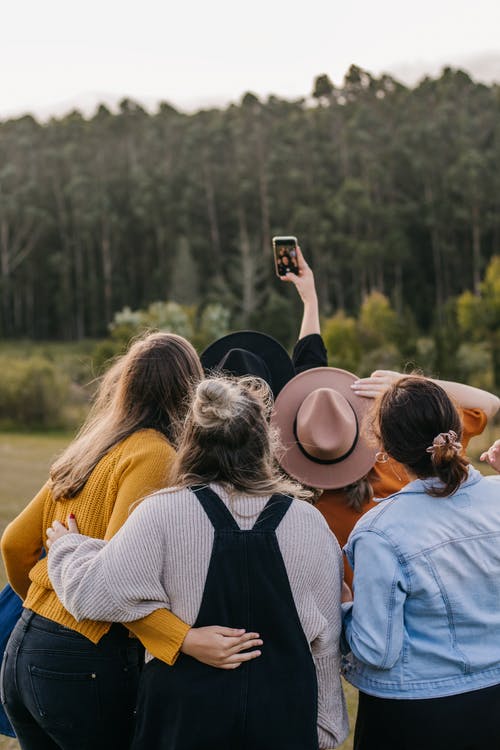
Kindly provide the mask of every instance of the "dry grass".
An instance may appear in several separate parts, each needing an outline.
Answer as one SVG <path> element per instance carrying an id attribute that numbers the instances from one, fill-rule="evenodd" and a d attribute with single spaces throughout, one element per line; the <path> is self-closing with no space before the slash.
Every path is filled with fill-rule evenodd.
<path id="1" fill-rule="evenodd" d="M 0 487 L 0 534 L 6 525 L 34 495 L 46 479 L 49 466 L 55 456 L 68 442 L 68 436 L 58 436 L 37 434 L 33 435 L 0 433 L 0 475 L 2 479 Z M 0 735 L 0 750 L 19 750 L 20 746 L 17 741 Z M 0 582 L 3 587 L 5 581 L 5 573 L 1 565 L 0 574 Z"/>
<path id="2" fill-rule="evenodd" d="M 49 466 L 54 458 L 69 441 L 70 437 L 66 435 L 0 433 L 0 475 L 2 479 L 0 486 L 0 534 L 4 529 L 6 525 L 31 499 L 47 478 Z"/>

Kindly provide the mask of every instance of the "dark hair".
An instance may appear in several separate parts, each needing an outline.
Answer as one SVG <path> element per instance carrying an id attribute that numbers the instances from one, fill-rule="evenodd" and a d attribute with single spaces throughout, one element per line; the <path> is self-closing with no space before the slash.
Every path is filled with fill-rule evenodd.
<path id="1" fill-rule="evenodd" d="M 443 487 L 427 489 L 429 494 L 436 497 L 445 497 L 455 492 L 468 475 L 468 462 L 460 453 L 456 446 L 462 435 L 462 424 L 457 410 L 444 390 L 433 381 L 420 377 L 402 377 L 386 391 L 375 406 L 370 418 L 371 431 L 387 454 L 408 468 L 413 474 L 422 479 L 436 477 L 443 482 Z M 455 432 L 455 436 L 449 435 L 450 431 Z M 442 439 L 434 440 L 442 434 Z"/>

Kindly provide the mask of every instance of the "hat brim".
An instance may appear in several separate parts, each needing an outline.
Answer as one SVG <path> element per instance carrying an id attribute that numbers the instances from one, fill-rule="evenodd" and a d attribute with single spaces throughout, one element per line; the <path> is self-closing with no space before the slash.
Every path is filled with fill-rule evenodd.
<path id="1" fill-rule="evenodd" d="M 293 362 L 285 348 L 276 340 L 266 334 L 254 331 L 239 331 L 227 335 L 214 342 L 205 349 L 200 357 L 202 365 L 206 373 L 210 373 L 219 369 L 218 365 L 227 353 L 232 349 L 244 349 L 251 352 L 264 360 L 271 374 L 272 380 L 270 384 L 275 399 L 283 387 L 295 374 Z M 238 373 L 242 376 L 250 373 Z"/>
<path id="2" fill-rule="evenodd" d="M 361 433 L 363 419 L 372 404 L 372 400 L 357 396 L 350 387 L 358 378 L 350 372 L 336 368 L 321 367 L 308 370 L 296 376 L 285 385 L 275 402 L 272 420 L 273 425 L 279 429 L 281 444 L 281 452 L 277 457 L 282 468 L 292 477 L 306 485 L 321 489 L 336 489 L 351 484 L 366 475 L 375 463 L 375 449 L 369 446 Z M 310 393 L 319 388 L 331 388 L 342 394 L 350 404 L 356 415 L 360 432 L 354 449 L 346 459 L 334 464 L 320 464 L 308 458 L 299 447 L 294 431 L 294 425 L 298 410 L 304 400 Z"/>

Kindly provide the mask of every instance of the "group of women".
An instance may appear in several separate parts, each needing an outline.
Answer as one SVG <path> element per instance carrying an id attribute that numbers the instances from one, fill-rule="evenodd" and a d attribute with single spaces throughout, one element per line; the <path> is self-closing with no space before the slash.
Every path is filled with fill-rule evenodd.
<path id="1" fill-rule="evenodd" d="M 52 466 L 49 481 L 3 534 L 2 551 L 9 581 L 24 600 L 24 611 L 9 640 L 2 665 L 1 698 L 23 750 L 93 750 L 130 747 L 136 750 L 321 750 L 341 745 L 349 730 L 340 672 L 361 691 L 354 743 L 357 750 L 469 750 L 500 747 L 500 582 L 500 485 L 477 472 L 464 457 L 465 445 L 499 409 L 497 396 L 468 386 L 378 370 L 365 380 L 326 365 L 312 272 L 299 251 L 300 274 L 282 277 L 295 284 L 304 302 L 302 329 L 292 357 L 266 335 L 244 331 L 216 341 L 200 358 L 186 340 L 172 334 L 152 333 L 133 344 L 105 375 L 91 412 L 78 436 Z M 500 469 L 497 444 L 482 457 Z"/>

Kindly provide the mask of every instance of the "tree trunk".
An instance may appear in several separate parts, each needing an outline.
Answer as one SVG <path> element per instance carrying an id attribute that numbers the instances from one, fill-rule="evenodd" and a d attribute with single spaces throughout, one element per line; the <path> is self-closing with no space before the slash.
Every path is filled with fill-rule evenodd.
<path id="1" fill-rule="evenodd" d="M 474 206 L 472 210 L 472 245 L 473 285 L 474 293 L 478 296 L 480 295 L 481 273 L 481 236 L 479 216 L 479 212 L 477 206 Z"/>
<path id="2" fill-rule="evenodd" d="M 240 200 L 238 206 L 239 238 L 239 251 L 241 262 L 242 303 L 241 305 L 243 326 L 248 326 L 251 315 L 255 308 L 255 258 L 252 252 L 248 233 L 245 212 Z"/>

